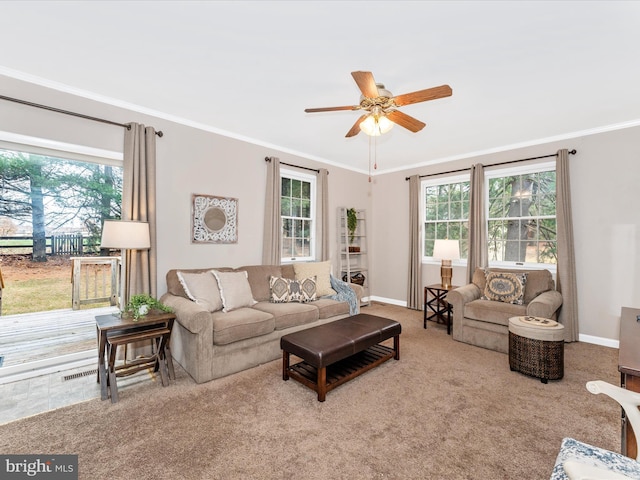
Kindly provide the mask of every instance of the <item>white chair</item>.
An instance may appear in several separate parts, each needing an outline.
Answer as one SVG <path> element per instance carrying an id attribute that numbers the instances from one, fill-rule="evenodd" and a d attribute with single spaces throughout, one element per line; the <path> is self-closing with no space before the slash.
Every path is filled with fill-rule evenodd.
<path id="1" fill-rule="evenodd" d="M 640 479 L 640 450 L 635 460 L 620 454 L 586 444 L 571 438 L 564 438 L 550 480 L 619 480 Z M 640 393 L 633 392 L 602 381 L 591 381 L 586 384 L 587 389 L 594 394 L 604 393 L 618 402 L 623 408 L 634 432 L 640 432 Z"/>

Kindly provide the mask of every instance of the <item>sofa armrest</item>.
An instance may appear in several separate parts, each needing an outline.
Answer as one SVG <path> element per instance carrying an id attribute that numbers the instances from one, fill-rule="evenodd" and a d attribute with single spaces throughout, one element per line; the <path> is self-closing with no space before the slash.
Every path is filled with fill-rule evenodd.
<path id="1" fill-rule="evenodd" d="M 172 308 L 176 316 L 176 321 L 180 323 L 183 327 L 192 333 L 197 334 L 203 333 L 206 327 L 211 325 L 211 314 L 203 307 L 195 302 L 183 297 L 165 293 L 159 300 L 164 304 Z"/>
<path id="2" fill-rule="evenodd" d="M 363 296 L 364 296 L 364 290 L 363 286 L 359 285 L 360 284 L 349 283 L 349 286 L 352 288 L 356 295 L 358 300 L 358 304 L 360 304 Z"/>
<path id="3" fill-rule="evenodd" d="M 562 304 L 563 299 L 561 293 L 555 290 L 550 290 L 540 294 L 527 305 L 527 315 L 545 318 L 554 319 L 556 318 L 556 313 Z"/>
<path id="4" fill-rule="evenodd" d="M 449 291 L 445 299 L 451 304 L 453 310 L 452 327 L 452 335 L 455 340 L 462 340 L 462 321 L 464 317 L 464 310 L 465 304 L 480 298 L 482 294 L 481 289 L 472 283 Z"/>

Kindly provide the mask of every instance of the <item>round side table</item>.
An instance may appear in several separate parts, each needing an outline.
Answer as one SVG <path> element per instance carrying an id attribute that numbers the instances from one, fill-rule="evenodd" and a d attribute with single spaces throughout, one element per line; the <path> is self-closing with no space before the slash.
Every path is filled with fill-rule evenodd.
<path id="1" fill-rule="evenodd" d="M 557 380 L 562 378 L 564 374 L 564 327 L 556 321 L 540 317 L 518 316 L 509 319 L 509 359 L 510 369 L 540 379 L 544 384 L 549 380 Z"/>

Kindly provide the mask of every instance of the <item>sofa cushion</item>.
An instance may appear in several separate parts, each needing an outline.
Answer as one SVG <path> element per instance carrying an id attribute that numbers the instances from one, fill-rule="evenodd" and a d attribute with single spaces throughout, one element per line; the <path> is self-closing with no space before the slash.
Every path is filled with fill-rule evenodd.
<path id="1" fill-rule="evenodd" d="M 252 307 L 256 302 L 252 296 L 252 292 L 248 280 L 248 275 L 246 271 L 228 272 L 224 272 L 213 270 L 213 273 L 217 280 L 223 305 L 223 312 L 229 312 L 236 309 L 244 307 Z"/>
<path id="2" fill-rule="evenodd" d="M 237 268 L 233 271 L 243 271 L 247 272 L 249 283 L 253 297 L 257 301 L 269 301 L 271 296 L 271 292 L 269 284 L 271 276 L 282 277 L 281 267 L 277 265 L 250 265 Z"/>
<path id="3" fill-rule="evenodd" d="M 480 299 L 467 303 L 464 307 L 464 317 L 475 320 L 501 325 L 508 327 L 510 318 L 516 316 L 522 316 L 526 315 L 526 306 Z"/>
<path id="4" fill-rule="evenodd" d="M 318 308 L 319 312 L 319 319 L 326 319 L 334 316 L 341 315 L 349 314 L 349 306 L 348 302 L 342 301 L 333 300 L 333 299 L 322 298 L 315 301 L 310 304 Z"/>
<path id="5" fill-rule="evenodd" d="M 486 275 L 486 280 L 485 289 L 483 293 L 482 299 L 486 300 L 490 300 L 519 305 L 523 305 L 524 301 L 524 293 L 527 277 L 527 273 L 495 272 L 491 272 Z"/>
<path id="6" fill-rule="evenodd" d="M 270 284 L 271 294 L 270 301 L 273 303 L 284 303 L 293 302 L 304 303 L 316 300 L 316 283 L 315 278 L 308 278 L 300 280 L 271 276 L 269 284 Z"/>
<path id="7" fill-rule="evenodd" d="M 222 300 L 220 296 L 218 284 L 216 279 L 212 271 L 207 271 L 198 273 L 194 273 L 178 271 L 177 276 L 188 298 L 200 305 L 208 311 L 212 312 L 223 309 Z"/>
<path id="8" fill-rule="evenodd" d="M 330 261 L 326 261 L 322 262 L 306 262 L 294 263 L 295 278 L 299 280 L 309 278 L 316 277 L 317 296 L 319 297 L 331 295 L 336 295 L 337 293 L 331 286 L 330 280 L 331 266 Z"/>
<path id="9" fill-rule="evenodd" d="M 275 319 L 275 329 L 280 330 L 295 326 L 306 324 L 318 320 L 319 316 L 319 310 L 311 304 L 306 304 L 294 302 L 285 303 L 258 302 L 253 309 L 271 314 Z"/>
<path id="10" fill-rule="evenodd" d="M 213 329 L 213 343 L 217 345 L 226 345 L 241 340 L 267 334 L 275 330 L 275 319 L 271 314 L 252 308 L 240 308 L 227 313 L 220 311 L 211 314 Z"/>

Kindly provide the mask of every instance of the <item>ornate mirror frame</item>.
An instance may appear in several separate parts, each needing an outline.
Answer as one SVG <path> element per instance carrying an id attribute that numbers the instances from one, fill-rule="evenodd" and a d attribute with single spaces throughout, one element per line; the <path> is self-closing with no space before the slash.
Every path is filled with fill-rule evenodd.
<path id="1" fill-rule="evenodd" d="M 238 199 L 233 198 L 213 196 L 204 194 L 192 194 L 192 204 L 191 243 L 237 243 L 238 239 L 237 227 L 238 223 Z"/>

